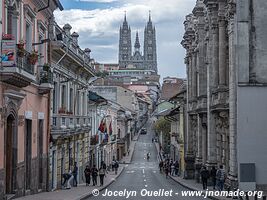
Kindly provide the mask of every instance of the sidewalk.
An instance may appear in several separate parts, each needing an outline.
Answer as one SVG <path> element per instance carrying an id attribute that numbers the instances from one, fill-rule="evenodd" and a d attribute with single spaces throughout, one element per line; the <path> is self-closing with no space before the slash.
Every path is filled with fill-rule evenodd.
<path id="1" fill-rule="evenodd" d="M 85 183 L 77 185 L 79 186 L 77 187 L 72 187 L 71 189 L 67 190 L 66 189 L 62 190 L 58 190 L 51 192 L 44 192 L 32 195 L 24 196 L 25 197 L 16 198 L 16 200 L 83 200 L 91 196 L 94 189 L 98 189 L 100 191 L 105 189 L 106 188 L 115 181 L 120 176 L 123 171 L 125 167 L 124 164 L 127 164 L 131 162 L 134 151 L 135 145 L 139 137 L 138 133 L 133 139 L 130 146 L 130 151 L 129 155 L 125 156 L 120 162 L 121 163 L 116 176 L 113 171 L 109 172 L 105 178 L 104 182 L 104 186 L 100 187 L 101 186 L 86 186 Z M 98 184 L 100 182 L 98 177 Z"/>
<path id="2" fill-rule="evenodd" d="M 104 181 L 104 186 L 101 187 L 99 186 L 96 187 L 91 185 L 90 186 L 86 186 L 84 182 L 84 184 L 79 184 L 78 187 L 72 187 L 72 188 L 68 190 L 66 189 L 62 190 L 58 190 L 51 192 L 44 192 L 32 195 L 24 196 L 25 197 L 16 198 L 16 200 L 82 200 L 87 198 L 91 196 L 92 194 L 91 192 L 95 189 L 102 190 L 106 188 L 116 180 L 124 170 L 124 166 L 120 166 L 118 170 L 118 174 L 116 175 L 115 176 L 114 172 L 109 172 L 105 178 Z M 98 185 L 99 183 L 99 177 L 98 179 Z"/>
<path id="3" fill-rule="evenodd" d="M 202 184 L 200 183 L 196 183 L 196 180 L 194 179 L 184 179 L 180 177 L 174 176 L 169 176 L 170 178 L 176 182 L 189 190 L 196 191 L 203 191 Z M 231 197 L 221 197 L 209 196 L 210 199 L 219 200 L 225 200 L 234 199 Z M 218 190 L 214 190 L 213 187 L 209 186 L 211 187 L 208 186 L 208 190 L 211 191 L 216 191 Z M 157 143 L 155 143 L 156 148 L 159 153 L 159 144 Z M 254 200 L 254 197 L 252 196 L 248 198 L 247 199 L 248 200 Z M 264 197 L 261 198 L 261 199 L 265 200 L 264 199 Z M 245 196 L 244 199 L 246 199 L 247 198 Z M 260 200 L 260 198 L 259 197 L 258 200 Z M 266 195 L 265 193 L 264 195 Z M 266 200 L 266 197 L 265 199 Z"/>
<path id="4" fill-rule="evenodd" d="M 137 142 L 140 135 L 138 132 L 138 135 L 134 136 L 131 142 L 129 149 L 129 156 L 128 154 L 121 159 L 120 162 L 122 164 L 130 164 L 132 159 L 136 143 Z"/>

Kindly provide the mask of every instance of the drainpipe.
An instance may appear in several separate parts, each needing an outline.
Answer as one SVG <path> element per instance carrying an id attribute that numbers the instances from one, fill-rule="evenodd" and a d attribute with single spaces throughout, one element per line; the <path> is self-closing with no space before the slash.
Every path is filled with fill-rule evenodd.
<path id="1" fill-rule="evenodd" d="M 48 8 L 49 8 L 50 2 L 50 0 L 48 0 L 48 2 L 47 6 L 44 7 L 38 10 L 37 12 L 39 12 Z"/>

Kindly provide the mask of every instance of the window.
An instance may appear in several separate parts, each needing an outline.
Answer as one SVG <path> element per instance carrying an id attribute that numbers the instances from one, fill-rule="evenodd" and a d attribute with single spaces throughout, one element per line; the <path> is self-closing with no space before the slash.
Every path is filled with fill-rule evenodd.
<path id="1" fill-rule="evenodd" d="M 33 51 L 32 50 L 32 25 L 30 23 L 26 22 L 26 50 L 29 52 Z"/>
<path id="2" fill-rule="evenodd" d="M 64 85 L 62 85 L 61 98 L 61 106 L 62 108 L 66 107 L 66 86 Z"/>
<path id="3" fill-rule="evenodd" d="M 53 97 L 53 113 L 56 113 L 57 101 L 57 82 L 54 82 Z"/>
<path id="4" fill-rule="evenodd" d="M 58 124 L 56 122 L 57 118 L 55 117 L 53 117 L 53 122 L 52 122 L 54 127 L 55 126 Z"/>
<path id="5" fill-rule="evenodd" d="M 73 88 L 70 88 L 69 102 L 69 112 L 72 112 L 73 108 Z"/>
<path id="6" fill-rule="evenodd" d="M 62 119 L 62 123 L 61 124 L 65 126 L 66 124 L 66 118 L 64 116 Z"/>
<path id="7" fill-rule="evenodd" d="M 70 118 L 70 125 L 74 124 L 73 123 L 73 118 Z"/>
<path id="8" fill-rule="evenodd" d="M 80 124 L 80 120 L 81 119 L 77 118 L 77 124 Z"/>

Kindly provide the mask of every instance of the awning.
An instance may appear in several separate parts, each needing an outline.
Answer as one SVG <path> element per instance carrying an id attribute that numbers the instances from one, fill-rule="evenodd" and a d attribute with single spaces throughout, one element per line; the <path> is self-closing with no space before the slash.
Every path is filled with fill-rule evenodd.
<path id="1" fill-rule="evenodd" d="M 90 91 L 89 92 L 88 97 L 90 101 L 92 101 L 98 103 L 107 102 L 107 100 L 101 96 L 94 92 Z"/>

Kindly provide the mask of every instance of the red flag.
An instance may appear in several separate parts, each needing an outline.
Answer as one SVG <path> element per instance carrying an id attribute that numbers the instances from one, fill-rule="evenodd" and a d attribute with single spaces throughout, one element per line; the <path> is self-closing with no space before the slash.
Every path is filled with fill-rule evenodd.
<path id="1" fill-rule="evenodd" d="M 104 129 L 103 133 L 107 133 L 107 129 L 106 120 L 104 120 L 104 122 L 103 127 L 104 125 L 103 131 Z"/>
<path id="2" fill-rule="evenodd" d="M 109 127 L 109 133 L 111 136 L 113 131 L 112 130 L 112 122 L 110 122 Z"/>
<path id="3" fill-rule="evenodd" d="M 103 133 L 105 129 L 103 119 L 102 119 L 99 126 L 98 130 Z"/>

